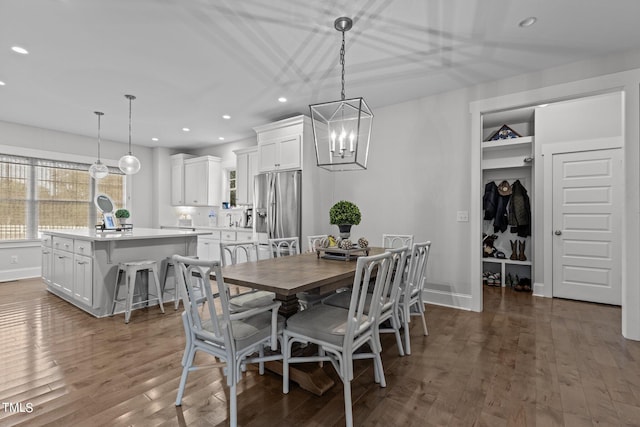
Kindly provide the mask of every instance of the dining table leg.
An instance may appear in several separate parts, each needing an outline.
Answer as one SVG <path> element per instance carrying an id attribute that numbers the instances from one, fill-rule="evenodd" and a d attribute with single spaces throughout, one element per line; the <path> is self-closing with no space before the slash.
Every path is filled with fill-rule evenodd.
<path id="1" fill-rule="evenodd" d="M 279 313 L 286 318 L 290 317 L 294 314 L 299 311 L 299 302 L 297 297 L 295 294 L 291 295 L 284 295 L 276 294 L 276 301 L 282 302 L 279 309 Z"/>

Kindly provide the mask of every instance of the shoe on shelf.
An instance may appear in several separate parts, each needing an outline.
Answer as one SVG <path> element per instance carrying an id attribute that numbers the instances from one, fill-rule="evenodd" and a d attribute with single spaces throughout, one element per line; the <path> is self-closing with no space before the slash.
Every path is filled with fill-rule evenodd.
<path id="1" fill-rule="evenodd" d="M 519 283 L 522 287 L 522 290 L 525 292 L 532 292 L 531 280 L 530 279 L 525 277 L 520 279 Z"/>
<path id="2" fill-rule="evenodd" d="M 505 281 L 505 285 L 511 287 L 513 286 L 513 279 L 510 273 L 507 273 L 507 275 Z"/>
<path id="3" fill-rule="evenodd" d="M 524 290 L 524 289 L 521 283 L 520 279 L 517 274 L 515 277 L 513 288 L 515 291 L 520 292 Z"/>

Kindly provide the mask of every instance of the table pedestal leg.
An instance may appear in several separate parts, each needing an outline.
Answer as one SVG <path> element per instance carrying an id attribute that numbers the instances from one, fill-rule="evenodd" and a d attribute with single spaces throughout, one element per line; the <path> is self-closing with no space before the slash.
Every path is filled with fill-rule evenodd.
<path id="1" fill-rule="evenodd" d="M 303 389 L 319 396 L 323 395 L 327 391 L 336 383 L 315 363 L 311 363 L 301 364 L 289 365 L 289 375 L 291 380 L 295 382 Z M 298 299 L 295 294 L 285 296 L 276 294 L 276 300 L 282 302 L 278 313 L 287 318 L 299 311 L 299 304 Z M 283 370 L 281 361 L 273 361 L 271 362 L 265 362 L 265 367 L 275 373 L 282 375 Z M 306 352 L 317 351 L 316 345 L 303 348 L 294 349 L 294 355 L 298 356 Z"/>

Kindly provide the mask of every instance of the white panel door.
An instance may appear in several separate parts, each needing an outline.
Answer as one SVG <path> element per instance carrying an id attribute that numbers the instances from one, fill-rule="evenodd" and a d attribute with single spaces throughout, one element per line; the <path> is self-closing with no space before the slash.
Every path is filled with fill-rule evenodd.
<path id="1" fill-rule="evenodd" d="M 572 299 L 617 305 L 621 305 L 621 240 L 622 154 L 620 149 L 555 154 L 553 158 L 553 296 Z"/>

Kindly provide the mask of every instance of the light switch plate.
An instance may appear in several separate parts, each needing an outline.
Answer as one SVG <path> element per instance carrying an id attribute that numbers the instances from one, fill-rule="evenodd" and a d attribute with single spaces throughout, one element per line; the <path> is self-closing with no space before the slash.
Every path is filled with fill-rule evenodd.
<path id="1" fill-rule="evenodd" d="M 469 218 L 468 211 L 457 211 L 457 222 L 468 222 L 469 220 Z"/>

